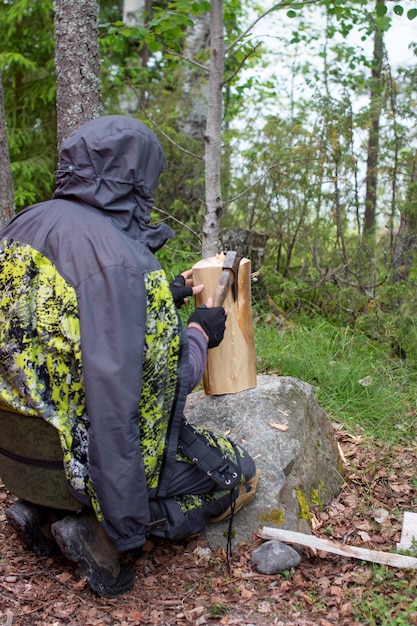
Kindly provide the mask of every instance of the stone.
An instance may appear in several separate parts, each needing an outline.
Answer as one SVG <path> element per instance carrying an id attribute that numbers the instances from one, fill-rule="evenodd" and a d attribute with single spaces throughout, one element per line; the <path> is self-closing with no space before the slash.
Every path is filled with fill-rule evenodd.
<path id="1" fill-rule="evenodd" d="M 288 570 L 299 565 L 301 558 L 299 553 L 292 547 L 279 541 L 273 540 L 267 541 L 257 548 L 254 549 L 251 554 L 251 560 L 260 574 L 273 575 L 283 571 Z"/>
<path id="2" fill-rule="evenodd" d="M 311 385 L 292 377 L 265 375 L 257 375 L 257 387 L 237 393 L 218 396 L 206 396 L 202 390 L 189 395 L 185 411 L 186 420 L 193 424 L 207 426 L 213 430 L 224 433 L 247 450 L 255 460 L 261 476 L 256 496 L 253 501 L 238 512 L 233 519 L 232 546 L 241 541 L 251 544 L 254 536 L 262 526 L 283 528 L 304 533 L 311 532 L 312 511 L 323 507 L 330 503 L 339 492 L 342 481 L 342 465 L 332 426 L 327 416 L 318 403 Z M 208 525 L 200 535 L 212 549 L 226 544 L 229 523 L 227 521 Z"/>

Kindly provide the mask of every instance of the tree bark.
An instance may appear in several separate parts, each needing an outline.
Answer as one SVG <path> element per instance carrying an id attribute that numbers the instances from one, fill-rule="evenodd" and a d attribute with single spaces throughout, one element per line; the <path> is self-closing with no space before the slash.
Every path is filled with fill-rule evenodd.
<path id="1" fill-rule="evenodd" d="M 143 24 L 144 26 L 148 23 L 152 7 L 152 0 L 124 0 L 123 5 L 123 20 L 126 25 L 130 27 Z M 149 60 L 149 49 L 147 45 L 144 45 L 141 49 L 139 53 L 140 60 L 142 67 L 146 67 Z"/>
<path id="2" fill-rule="evenodd" d="M 180 113 L 178 121 L 179 130 L 186 135 L 199 140 L 203 138 L 207 123 L 208 89 L 206 75 L 201 76 L 201 69 L 191 64 L 187 64 L 184 68 L 183 73 L 182 94 L 180 105 Z M 188 59 L 195 59 L 200 52 L 208 47 L 209 43 L 210 29 L 210 15 L 205 13 L 193 18 L 194 26 L 186 35 L 184 47 L 184 56 Z"/>
<path id="3" fill-rule="evenodd" d="M 68 2 L 64 0 L 55 0 L 54 6 L 55 10 L 54 24 L 55 28 L 56 51 L 55 55 L 57 84 L 57 130 L 58 146 L 74 130 L 86 122 L 99 116 L 101 111 L 101 93 L 97 22 L 98 12 L 98 4 L 96 0 L 79 0 L 75 2 Z"/>
<path id="4" fill-rule="evenodd" d="M 414 254 L 417 247 L 417 157 L 414 156 L 410 165 L 411 170 L 406 199 L 406 205 L 401 212 L 401 220 L 395 242 L 393 261 L 393 270 L 392 282 L 395 283 L 408 280 L 411 269 L 413 264 Z"/>
<path id="5" fill-rule="evenodd" d="M 237 251 L 240 256 L 251 260 L 251 272 L 258 272 L 262 265 L 265 253 L 265 248 L 269 235 L 251 230 L 240 228 L 228 228 L 220 231 L 219 236 L 220 251 L 224 253 L 230 250 Z"/>
<path id="6" fill-rule="evenodd" d="M 133 26 L 139 24 L 143 18 L 144 11 L 150 8 L 146 6 L 151 4 L 145 0 L 124 0 L 123 5 L 123 22 L 128 26 Z"/>
<path id="7" fill-rule="evenodd" d="M 374 34 L 374 44 L 372 64 L 371 90 L 370 101 L 370 127 L 368 140 L 367 159 L 366 187 L 365 206 L 364 229 L 364 235 L 375 233 L 378 172 L 379 140 L 379 130 L 382 105 L 382 82 L 381 78 L 382 74 L 383 58 L 383 33 L 381 28 L 376 23 Z M 383 4 L 385 0 L 376 0 L 376 6 Z"/>
<path id="8" fill-rule="evenodd" d="M 220 227 L 220 221 L 223 211 L 223 204 L 221 193 L 220 161 L 221 151 L 222 96 L 223 77 L 224 67 L 224 40 L 223 7 L 222 0 L 212 0 L 211 5 L 210 25 L 211 39 L 211 54 L 210 58 L 207 121 L 205 137 L 205 187 L 206 209 L 203 228 L 202 257 L 214 256 L 217 252 L 218 238 Z"/>
<path id="9" fill-rule="evenodd" d="M 7 137 L 7 129 L 4 106 L 4 97 L 1 70 L 0 73 L 0 226 L 2 226 L 13 216 L 15 208 L 14 205 L 14 191 L 10 160 Z"/>

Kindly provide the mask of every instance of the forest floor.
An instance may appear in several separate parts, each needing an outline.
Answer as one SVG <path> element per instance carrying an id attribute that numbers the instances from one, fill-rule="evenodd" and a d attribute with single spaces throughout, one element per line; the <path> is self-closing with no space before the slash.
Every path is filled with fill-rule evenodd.
<path id="1" fill-rule="evenodd" d="M 292 571 L 273 576 L 261 575 L 251 565 L 251 550 L 262 541 L 255 533 L 252 545 L 238 544 L 233 553 L 229 572 L 223 547 L 212 553 L 200 538 L 194 537 L 185 542 L 148 541 L 141 557 L 126 554 L 125 561 L 135 569 L 137 580 L 132 591 L 117 599 L 100 598 L 90 591 L 84 579 L 77 578 L 75 565 L 64 558 L 40 558 L 24 549 L 6 520 L 4 511 L 15 500 L 0 483 L 0 626 L 58 626 L 65 625 L 100 626 L 139 626 L 150 625 L 175 626 L 236 625 L 315 626 L 373 624 L 389 624 L 394 614 L 407 614 L 407 620 L 398 623 L 417 624 L 416 595 L 416 577 L 412 571 L 375 565 L 359 560 L 305 550 L 300 565 Z M 339 430 L 337 436 L 345 467 L 345 481 L 340 494 L 324 511 L 313 511 L 313 533 L 319 537 L 375 550 L 393 551 L 400 539 L 404 511 L 417 511 L 416 446 L 390 446 Z M 392 615 L 377 617 L 378 606 Z"/>

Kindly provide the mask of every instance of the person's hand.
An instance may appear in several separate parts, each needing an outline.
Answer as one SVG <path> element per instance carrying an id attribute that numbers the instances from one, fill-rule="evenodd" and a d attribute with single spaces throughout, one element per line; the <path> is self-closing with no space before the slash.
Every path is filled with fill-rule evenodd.
<path id="1" fill-rule="evenodd" d="M 188 296 L 196 295 L 200 293 L 204 290 L 204 285 L 202 284 L 195 286 L 192 276 L 192 269 L 185 271 L 174 279 L 170 284 L 170 288 L 176 308 L 180 308 L 188 302 Z"/>
<path id="2" fill-rule="evenodd" d="M 208 342 L 208 348 L 217 347 L 223 339 L 226 325 L 227 313 L 223 307 L 212 307 L 212 298 L 209 298 L 206 304 L 199 306 L 188 319 L 188 326 L 200 328 Z"/>

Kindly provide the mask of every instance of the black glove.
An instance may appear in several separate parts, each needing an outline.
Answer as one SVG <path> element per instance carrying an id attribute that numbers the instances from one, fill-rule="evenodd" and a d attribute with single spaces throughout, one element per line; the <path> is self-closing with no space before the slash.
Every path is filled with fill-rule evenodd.
<path id="1" fill-rule="evenodd" d="M 193 291 L 191 287 L 185 285 L 185 279 L 183 275 L 178 275 L 170 284 L 170 288 L 174 301 L 176 308 L 180 308 L 185 304 L 184 299 L 189 296 L 193 295 Z"/>
<path id="2" fill-rule="evenodd" d="M 223 307 L 215 307 L 209 308 L 205 305 L 200 305 L 188 319 L 188 323 L 194 322 L 201 326 L 209 338 L 208 344 L 208 348 L 217 347 L 223 339 L 227 316 Z"/>

